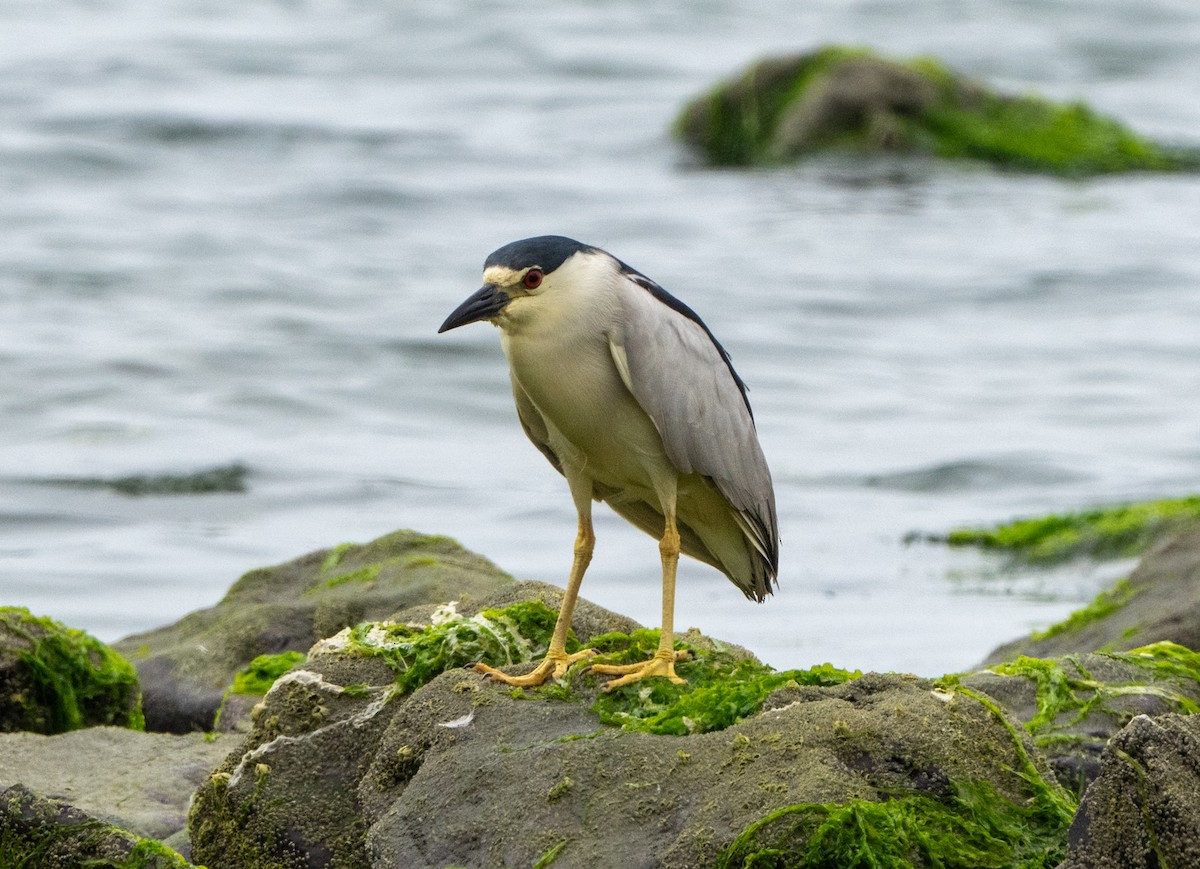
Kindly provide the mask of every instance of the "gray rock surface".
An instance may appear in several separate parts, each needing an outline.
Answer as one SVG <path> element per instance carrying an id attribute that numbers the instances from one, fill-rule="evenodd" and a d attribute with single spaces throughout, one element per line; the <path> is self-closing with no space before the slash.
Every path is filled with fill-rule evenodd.
<path id="1" fill-rule="evenodd" d="M 188 805 L 195 789 L 223 759 L 236 739 L 230 735 L 207 741 L 202 733 L 184 735 L 154 734 L 113 727 L 95 727 L 52 736 L 29 733 L 0 734 L 0 788 L 20 784 L 44 796 L 59 798 L 99 819 L 148 838 L 166 839 L 185 830 Z"/>

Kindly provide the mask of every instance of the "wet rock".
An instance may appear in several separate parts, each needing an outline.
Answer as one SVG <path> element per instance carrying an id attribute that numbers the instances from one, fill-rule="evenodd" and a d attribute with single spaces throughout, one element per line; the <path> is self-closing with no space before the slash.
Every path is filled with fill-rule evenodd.
<path id="1" fill-rule="evenodd" d="M 1200 717 L 1171 715 L 1153 719 L 1139 716 L 1117 735 L 1103 754 L 1099 778 L 1088 788 L 1069 832 L 1069 852 L 1060 869 L 1127 869 L 1131 867 L 1200 867 Z"/>
<path id="2" fill-rule="evenodd" d="M 140 729 L 142 720 L 137 674 L 132 666 L 108 646 L 80 630 L 69 628 L 48 618 L 34 617 L 27 608 L 3 607 L 0 611 L 0 732 L 27 731 L 39 733 L 59 733 L 83 727 L 109 724 Z"/>
<path id="3" fill-rule="evenodd" d="M 676 134 L 714 165 L 749 165 L 789 161 L 821 151 L 910 152 L 945 158 L 970 158 L 1017 169 L 1075 175 L 1121 171 L 1196 168 L 1200 163 L 1197 152 L 1157 145 L 1081 104 L 1056 105 L 1037 97 L 1003 95 L 953 72 L 929 57 L 900 63 L 862 49 L 832 46 L 811 53 L 765 59 L 687 105 L 676 123 Z"/>
<path id="4" fill-rule="evenodd" d="M 1163 641 L 1173 642 L 1189 649 L 1200 649 L 1200 529 L 1193 528 L 1153 547 L 1127 579 L 1099 598 L 1099 603 L 1073 616 L 1056 628 L 1002 645 L 988 654 L 987 664 L 1010 660 L 1022 655 L 1043 658 L 1100 650 L 1128 650 Z"/>
<path id="5" fill-rule="evenodd" d="M 18 867 L 90 867 L 94 869 L 186 869 L 192 865 L 171 849 L 158 842 L 140 838 L 124 830 L 109 825 L 65 802 L 41 797 L 21 785 L 0 789 L 0 865 Z"/>
<path id="6" fill-rule="evenodd" d="M 211 729 L 236 674 L 259 656 L 306 651 L 314 642 L 358 621 L 387 618 L 396 612 L 423 604 L 436 605 L 450 599 L 467 602 L 512 582 L 512 578 L 486 559 L 465 550 L 450 538 L 399 531 L 363 545 L 350 544 L 315 552 L 278 566 L 253 570 L 239 579 L 217 606 L 191 613 L 170 626 L 126 638 L 113 645 L 136 666 L 141 682 L 147 728 L 154 731 L 181 732 Z M 239 727 L 253 703 L 233 698 L 220 715 L 223 730 Z"/>

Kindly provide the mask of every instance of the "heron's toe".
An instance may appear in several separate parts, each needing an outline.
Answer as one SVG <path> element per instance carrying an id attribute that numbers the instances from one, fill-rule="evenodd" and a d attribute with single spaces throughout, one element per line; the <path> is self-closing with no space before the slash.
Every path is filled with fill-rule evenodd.
<path id="1" fill-rule="evenodd" d="M 689 653 L 685 650 L 670 652 L 658 651 L 654 657 L 642 662 L 624 665 L 595 664 L 591 666 L 592 671 L 604 675 L 615 675 L 620 677 L 607 682 L 602 690 L 607 691 L 654 676 L 663 677 L 677 684 L 685 684 L 686 680 L 678 676 L 674 670 L 675 661 L 687 659 Z"/>
<path id="2" fill-rule="evenodd" d="M 510 675 L 483 663 L 476 663 L 473 667 L 474 671 L 483 674 L 492 679 L 516 687 L 526 688 L 539 686 L 552 679 L 559 680 L 565 675 L 568 668 L 578 661 L 592 657 L 599 653 L 593 649 L 585 649 L 571 654 L 561 653 L 548 653 L 533 671 L 523 676 Z"/>

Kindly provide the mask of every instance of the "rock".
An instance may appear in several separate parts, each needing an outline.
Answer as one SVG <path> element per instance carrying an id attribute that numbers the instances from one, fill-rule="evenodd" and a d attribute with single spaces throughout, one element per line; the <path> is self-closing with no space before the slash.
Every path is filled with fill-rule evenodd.
<path id="1" fill-rule="evenodd" d="M 89 867 L 93 869 L 186 869 L 192 865 L 171 849 L 158 842 L 141 838 L 107 824 L 66 803 L 42 797 L 19 785 L 0 790 L 0 865 L 8 867 Z"/>
<path id="2" fill-rule="evenodd" d="M 59 733 L 83 727 L 108 724 L 139 728 L 143 726 L 137 675 L 133 667 L 106 645 L 82 631 L 70 628 L 48 618 L 35 617 L 25 608 L 3 606 L 0 610 L 0 732 L 29 731 L 40 733 Z"/>
<path id="3" fill-rule="evenodd" d="M 713 165 L 747 165 L 784 162 L 828 149 L 919 153 L 942 158 L 971 158 L 1017 169 L 1075 175 L 1134 170 L 1194 169 L 1200 165 L 1200 153 L 1160 146 L 1080 104 L 1057 105 L 1033 96 L 1014 97 L 998 93 L 950 71 L 935 60 L 923 58 L 903 63 L 883 58 L 864 49 L 832 46 L 811 53 L 761 60 L 734 79 L 689 103 L 676 122 L 676 133 Z"/>
<path id="4" fill-rule="evenodd" d="M 150 839 L 167 839 L 185 830 L 187 811 L 192 793 L 229 752 L 231 736 L 212 740 L 199 733 L 183 735 L 155 734 L 113 727 L 95 727 L 53 736 L 25 733 L 0 734 L 0 788 L 19 784 L 48 797 L 62 799 L 98 819 Z"/>
<path id="5" fill-rule="evenodd" d="M 1193 528 L 1153 547 L 1129 577 L 1101 595 L 1093 605 L 1047 631 L 1002 645 L 988 654 L 987 664 L 1014 659 L 1021 655 L 1043 658 L 1099 650 L 1127 650 L 1163 641 L 1173 642 L 1189 649 L 1200 649 L 1200 528 Z"/>
<path id="6" fill-rule="evenodd" d="M 194 858 L 210 867 L 403 866 L 711 866 L 723 859 L 736 866 L 779 849 L 821 848 L 829 865 L 844 865 L 862 851 L 944 865 L 1009 865 L 998 861 L 1061 853 L 1074 802 L 1058 787 L 1028 734 L 981 693 L 939 690 L 932 682 L 909 676 L 846 673 L 829 667 L 775 674 L 743 651 L 697 637 L 694 658 L 677 666 L 688 687 L 657 680 L 604 693 L 601 680 L 577 664 L 561 685 L 518 691 L 457 667 L 459 651 L 496 661 L 540 656 L 550 633 L 557 599 L 483 610 L 476 616 L 446 615 L 428 629 L 363 625 L 312 648 L 307 663 L 278 680 L 254 715 L 252 731 L 197 794 L 190 819 Z M 646 655 L 657 639 L 654 631 L 600 632 L 628 622 L 590 606 L 584 640 L 621 660 Z M 879 824 L 888 836 L 868 832 Z"/>
<path id="7" fill-rule="evenodd" d="M 469 601 L 510 583 L 513 579 L 485 558 L 466 551 L 450 538 L 399 531 L 363 545 L 348 544 L 310 554 L 278 566 L 253 570 L 239 579 L 217 606 L 191 613 L 173 625 L 118 641 L 114 646 L 135 664 L 141 681 L 147 728 L 154 731 L 179 732 L 210 729 L 236 674 L 259 656 L 306 650 L 319 639 L 360 621 L 386 618 L 400 610 L 423 604 L 438 604 L 450 599 Z M 223 729 L 237 728 L 252 704 L 234 699 L 220 715 Z"/>
<path id="8" fill-rule="evenodd" d="M 1100 774 L 1087 790 L 1069 832 L 1069 851 L 1059 869 L 1126 869 L 1130 867 L 1200 867 L 1200 716 L 1167 715 L 1158 718 L 1136 717 L 1112 741 L 1103 754 Z"/>
<path id="9" fill-rule="evenodd" d="M 1099 772 L 1101 756 L 1111 738 L 1137 716 L 1159 716 L 1200 709 L 1200 655 L 1170 643 L 1160 643 L 1134 653 L 1097 653 L 1049 659 L 1020 658 L 957 679 L 957 685 L 987 694 L 1017 720 L 1021 721 L 1050 763 L 1059 783 L 1080 795 Z"/>

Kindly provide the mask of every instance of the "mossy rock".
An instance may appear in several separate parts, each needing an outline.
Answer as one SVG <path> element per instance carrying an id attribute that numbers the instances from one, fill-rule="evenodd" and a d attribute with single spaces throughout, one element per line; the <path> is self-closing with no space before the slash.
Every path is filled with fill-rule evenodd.
<path id="1" fill-rule="evenodd" d="M 1129 576 L 1120 579 L 1100 593 L 1095 600 L 1060 623 L 1000 646 L 989 654 L 985 663 L 990 664 L 1013 660 L 1018 657 L 1047 658 L 1096 651 L 1126 651 L 1160 642 L 1171 642 L 1190 649 L 1200 649 L 1200 528 L 1183 531 L 1153 547 Z"/>
<path id="2" fill-rule="evenodd" d="M 653 680 L 605 694 L 602 679 L 576 664 L 561 684 L 516 691 L 460 667 L 476 659 L 524 670 L 545 651 L 558 599 L 545 596 L 497 607 L 487 602 L 471 615 L 443 610 L 426 628 L 382 624 L 356 627 L 313 647 L 307 662 L 278 680 L 256 713 L 251 733 L 196 796 L 190 822 L 194 858 L 214 869 L 225 867 L 378 866 L 655 866 L 772 865 L 770 854 L 820 852 L 834 866 L 882 854 L 874 865 L 1053 866 L 1062 855 L 1074 801 L 1058 787 L 1029 734 L 981 692 L 939 691 L 934 683 L 908 676 L 859 675 L 827 666 L 776 674 L 742 650 L 690 633 L 679 640 L 693 658 L 677 665 L 686 687 Z M 645 655 L 656 643 L 656 632 L 623 628 L 616 615 L 605 632 L 603 612 L 583 601 L 592 634 L 579 637 L 615 661 Z"/>
<path id="3" fill-rule="evenodd" d="M 401 530 L 365 544 L 346 544 L 309 554 L 277 566 L 253 570 L 241 577 L 216 606 L 191 613 L 172 625 L 123 639 L 114 645 L 136 666 L 141 680 L 147 725 L 150 730 L 176 732 L 213 729 L 219 713 L 221 728 L 239 728 L 255 700 L 245 700 L 246 676 L 236 689 L 233 682 L 261 656 L 303 655 L 315 641 L 361 621 L 382 619 L 420 605 L 434 606 L 450 599 L 468 602 L 514 581 L 487 559 L 466 550 L 451 538 Z M 266 690 L 267 684 L 257 684 L 255 690 Z"/>
<path id="4" fill-rule="evenodd" d="M 29 731 L 48 735 L 101 724 L 141 729 L 144 725 L 137 674 L 134 668 L 110 647 L 84 632 L 46 618 L 33 616 L 27 608 L 0 606 L 0 732 Z"/>
<path id="5" fill-rule="evenodd" d="M 91 869 L 193 869 L 193 865 L 175 851 L 159 842 L 142 838 L 99 820 L 65 802 L 40 796 L 19 785 L 0 790 L 0 867 L 87 867 Z"/>
<path id="6" fill-rule="evenodd" d="M 863 48 L 829 46 L 811 53 L 760 60 L 739 76 L 691 102 L 676 120 L 675 133 L 714 166 L 745 166 L 786 162 L 829 149 L 856 152 L 910 152 L 951 159 L 973 159 L 1012 169 L 1076 176 L 1125 171 L 1164 171 L 1200 168 L 1200 151 L 1168 147 L 1149 140 L 1080 103 L 1056 104 L 1035 96 L 1009 96 L 958 75 L 930 57 L 904 62 L 883 58 Z"/>

